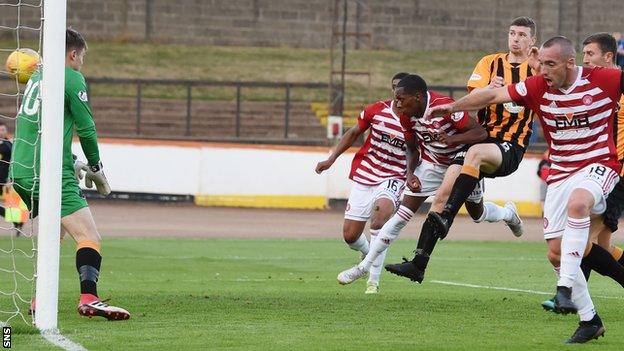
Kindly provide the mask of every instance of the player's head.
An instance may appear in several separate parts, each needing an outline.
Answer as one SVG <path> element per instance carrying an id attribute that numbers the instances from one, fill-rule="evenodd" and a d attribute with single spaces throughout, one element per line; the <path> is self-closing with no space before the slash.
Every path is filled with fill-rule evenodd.
<path id="1" fill-rule="evenodd" d="M 508 35 L 508 46 L 511 53 L 522 56 L 527 55 L 530 49 L 536 43 L 536 25 L 534 20 L 529 17 L 520 17 L 513 19 L 510 25 Z"/>
<path id="2" fill-rule="evenodd" d="M 394 92 L 394 100 L 397 108 L 403 115 L 422 117 L 425 111 L 427 102 L 427 85 L 423 78 L 414 74 L 410 74 L 401 79 Z"/>
<path id="3" fill-rule="evenodd" d="M 7 129 L 6 125 L 4 122 L 0 122 L 0 141 L 5 140 L 6 140 L 8 132 Z"/>
<path id="4" fill-rule="evenodd" d="M 70 28 L 66 29 L 66 66 L 70 67 L 76 71 L 80 71 L 84 63 L 84 57 L 87 50 L 87 45 L 85 40 L 80 33 Z"/>
<path id="5" fill-rule="evenodd" d="M 399 82 L 404 78 L 410 74 L 405 72 L 404 72 L 401 72 L 397 73 L 392 77 L 391 84 L 392 93 L 394 94 L 394 91 Z"/>
<path id="6" fill-rule="evenodd" d="M 569 86 L 573 82 L 576 77 L 574 76 L 576 64 L 575 59 L 575 51 L 574 46 L 570 40 L 562 36 L 556 36 L 544 42 L 538 53 L 538 58 L 540 65 L 540 72 L 544 77 L 549 87 L 556 89 Z"/>
<path id="7" fill-rule="evenodd" d="M 583 64 L 588 66 L 613 67 L 615 64 L 615 60 L 617 53 L 617 43 L 615 39 L 611 34 L 604 32 L 591 35 L 583 41 Z"/>

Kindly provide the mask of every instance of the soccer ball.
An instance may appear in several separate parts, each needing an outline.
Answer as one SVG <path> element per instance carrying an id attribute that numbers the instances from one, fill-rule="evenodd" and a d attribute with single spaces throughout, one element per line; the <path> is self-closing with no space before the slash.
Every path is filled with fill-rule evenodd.
<path id="1" fill-rule="evenodd" d="M 13 77 L 17 77 L 18 81 L 23 84 L 27 83 L 40 61 L 40 56 L 36 51 L 26 48 L 21 48 L 12 52 L 7 59 L 5 65 L 6 69 Z"/>

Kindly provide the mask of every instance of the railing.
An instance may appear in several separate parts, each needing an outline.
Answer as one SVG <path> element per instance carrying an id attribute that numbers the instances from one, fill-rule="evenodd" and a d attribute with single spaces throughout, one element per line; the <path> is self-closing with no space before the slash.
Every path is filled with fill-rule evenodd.
<path id="1" fill-rule="evenodd" d="M 90 87 L 94 84 L 129 84 L 136 85 L 136 135 L 141 136 L 142 104 L 144 97 L 143 88 L 150 85 L 171 86 L 183 86 L 186 92 L 186 136 L 191 136 L 192 107 L 193 99 L 192 95 L 194 87 L 232 87 L 236 89 L 235 100 L 236 109 L 235 112 L 235 138 L 241 138 L 241 104 L 243 100 L 242 93 L 243 88 L 260 88 L 283 89 L 284 115 L 284 124 L 283 139 L 289 139 L 289 130 L 291 106 L 291 90 L 296 88 L 299 89 L 327 89 L 327 83 L 291 83 L 257 82 L 223 81 L 197 80 L 176 80 L 154 79 L 130 79 L 108 78 L 87 78 Z"/>
<path id="2" fill-rule="evenodd" d="M 222 81 L 200 80 L 141 79 L 111 78 L 86 78 L 92 91 L 99 84 L 110 84 L 118 86 L 129 85 L 131 90 L 122 94 L 124 98 L 135 99 L 135 112 L 134 133 L 130 132 L 122 135 L 107 135 L 114 136 L 149 138 L 156 138 L 161 137 L 173 139 L 227 141 L 283 143 L 290 144 L 324 145 L 329 142 L 324 136 L 317 134 L 314 138 L 298 137 L 294 139 L 291 135 L 291 111 L 293 102 L 302 100 L 293 100 L 293 89 L 319 90 L 315 102 L 327 97 L 328 85 L 324 83 L 293 83 Z M 235 92 L 233 98 L 235 104 L 233 133 L 226 137 L 209 137 L 193 134 L 193 107 L 194 101 L 199 99 L 193 96 L 193 92 L 199 87 L 226 88 L 233 88 Z M 170 135 L 156 136 L 143 133 L 145 127 L 143 103 L 146 98 L 146 89 L 155 86 L 180 86 L 181 90 L 175 90 L 175 101 L 185 100 L 185 120 L 183 121 L 184 127 L 179 135 Z M 260 88 L 281 90 L 283 92 L 273 96 L 273 101 L 283 104 L 283 130 L 273 138 L 259 137 L 250 137 L 242 133 L 243 105 L 245 101 L 253 100 L 260 101 L 256 96 L 243 94 L 245 89 Z M 441 86 L 430 86 L 429 88 L 454 98 L 458 98 L 466 94 L 466 88 L 462 86 Z M 541 137 L 532 140 L 535 150 L 544 149 L 543 141 Z M 159 97 L 170 100 L 171 90 Z M 116 88 L 105 93 L 116 93 Z M 98 94 L 98 98 L 106 97 Z M 539 129 L 537 122 L 535 129 Z"/>

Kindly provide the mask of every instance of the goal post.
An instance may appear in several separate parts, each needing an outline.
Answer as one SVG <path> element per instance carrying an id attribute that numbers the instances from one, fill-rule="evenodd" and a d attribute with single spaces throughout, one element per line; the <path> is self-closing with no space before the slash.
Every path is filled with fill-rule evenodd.
<path id="1" fill-rule="evenodd" d="M 35 324 L 38 329 L 44 331 L 57 329 L 60 246 L 61 183 L 64 111 L 66 0 L 44 0 L 43 5 L 43 40 L 41 102 L 41 132 L 39 221 L 37 243 L 36 284 L 36 303 Z"/>

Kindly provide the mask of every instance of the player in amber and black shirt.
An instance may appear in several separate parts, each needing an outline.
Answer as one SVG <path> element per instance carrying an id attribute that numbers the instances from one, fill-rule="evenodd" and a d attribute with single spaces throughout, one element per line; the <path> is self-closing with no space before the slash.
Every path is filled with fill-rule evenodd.
<path id="1" fill-rule="evenodd" d="M 479 111 L 478 116 L 480 121 L 488 133 L 488 138 L 484 141 L 469 147 L 464 159 L 460 174 L 455 181 L 443 211 L 439 212 L 430 212 L 422 227 L 421 236 L 413 260 L 397 264 L 386 265 L 386 269 L 395 274 L 408 277 L 414 281 L 422 282 L 429 259 L 438 240 L 446 236 L 459 210 L 480 180 L 485 177 L 491 178 L 508 176 L 517 169 L 524 155 L 531 133 L 534 113 L 527 108 L 510 103 L 490 105 Z M 472 93 L 480 90 L 493 89 L 522 81 L 534 73 L 529 65 L 537 66 L 537 48 L 532 47 L 536 42 L 536 24 L 530 17 L 518 17 L 511 22 L 508 33 L 508 52 L 484 56 L 476 66 L 467 84 L 468 90 Z M 492 205 L 485 208 L 482 217 L 509 221 L 513 220 L 514 212 L 509 208 Z M 515 223 L 517 231 L 521 232 L 521 221 L 518 217 Z"/>

